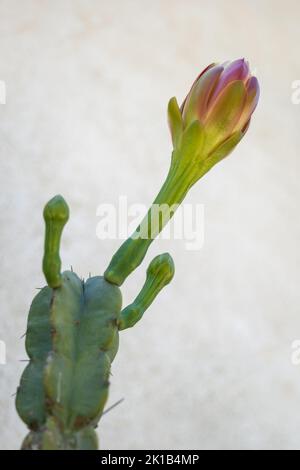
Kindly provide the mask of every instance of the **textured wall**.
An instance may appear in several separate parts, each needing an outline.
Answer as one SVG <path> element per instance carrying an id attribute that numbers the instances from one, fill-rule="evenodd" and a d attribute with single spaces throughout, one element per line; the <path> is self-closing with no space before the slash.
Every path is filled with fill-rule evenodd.
<path id="1" fill-rule="evenodd" d="M 299 260 L 299 134 L 300 106 L 291 103 L 291 82 L 300 78 L 298 45 L 300 38 L 300 9 L 298 1 L 258 0 L 151 0 L 0 0 L 0 79 L 7 83 L 7 103 L 0 106 L 0 243 L 1 251 L 0 338 L 7 344 L 7 365 L 0 365 L 1 449 L 18 448 L 26 431 L 15 412 L 13 395 L 24 365 L 24 340 L 18 339 L 25 332 L 28 307 L 37 287 L 44 283 L 41 271 L 43 224 L 41 214 L 44 203 L 54 194 L 62 193 L 70 204 L 71 218 L 64 233 L 62 255 L 65 268 L 71 265 L 82 276 L 102 272 L 120 241 L 116 240 L 99 241 L 96 236 L 96 207 L 103 202 L 117 203 L 119 195 L 127 195 L 130 203 L 150 203 L 167 171 L 171 147 L 166 122 L 166 103 L 173 94 L 181 101 L 199 70 L 211 62 L 246 56 L 260 79 L 262 91 L 261 100 L 249 133 L 231 157 L 212 170 L 190 193 L 187 202 L 205 204 L 205 243 L 201 251 L 187 251 L 183 241 L 157 241 L 152 246 L 145 263 L 124 285 L 124 303 L 130 301 L 143 281 L 147 263 L 158 252 L 169 250 L 175 259 L 176 275 L 173 282 L 160 296 L 136 328 L 123 333 L 119 354 L 113 366 L 109 404 L 123 397 L 125 401 L 104 417 L 100 427 L 101 447 L 110 449 L 167 448 L 243 449 L 252 448 L 300 448 L 300 368 L 290 364 L 291 342 L 300 337 Z"/>

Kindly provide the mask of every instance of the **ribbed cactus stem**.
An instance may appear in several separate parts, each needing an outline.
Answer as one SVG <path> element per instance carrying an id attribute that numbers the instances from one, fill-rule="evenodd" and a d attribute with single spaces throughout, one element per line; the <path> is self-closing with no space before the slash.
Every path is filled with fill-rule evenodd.
<path id="1" fill-rule="evenodd" d="M 39 291 L 32 303 L 29 314 L 26 335 L 26 349 L 29 359 L 29 363 L 24 371 L 17 391 L 16 400 L 17 411 L 30 430 L 23 444 L 22 449 L 58 450 L 79 449 L 96 449 L 98 445 L 97 436 L 94 429 L 102 415 L 108 394 L 110 367 L 118 349 L 119 337 L 118 329 L 121 307 L 121 293 L 117 286 L 109 283 L 101 276 L 91 277 L 84 281 L 71 271 L 60 272 L 61 264 L 59 253 L 59 248 L 62 231 L 69 215 L 68 207 L 62 196 L 56 196 L 48 202 L 44 210 L 44 218 L 46 223 L 45 240 L 45 253 L 43 263 L 44 272 L 48 285 Z"/>
<path id="2" fill-rule="evenodd" d="M 63 197 L 59 195 L 55 195 L 45 206 L 43 214 L 46 225 L 43 264 L 43 271 L 49 287 L 58 288 L 61 284 L 61 261 L 59 253 L 61 237 L 63 229 L 69 217 L 69 209 L 67 204 Z"/>
<path id="3" fill-rule="evenodd" d="M 149 307 L 162 289 L 172 280 L 175 270 L 173 259 L 168 253 L 164 253 L 155 257 L 151 262 L 147 270 L 146 280 L 140 292 L 137 296 L 133 303 L 122 310 L 119 325 L 119 329 L 121 330 L 129 328 L 135 325 L 142 317 L 144 313 Z"/>
<path id="4" fill-rule="evenodd" d="M 26 339 L 26 349 L 30 360 L 22 376 L 16 399 L 18 413 L 31 431 L 24 442 L 23 449 L 68 449 L 97 448 L 97 440 L 94 429 L 101 417 L 108 395 L 110 367 L 118 349 L 118 325 L 121 306 L 121 294 L 117 286 L 111 285 L 101 276 L 90 277 L 85 283 L 74 272 L 66 271 L 62 274 L 62 285 L 55 289 L 44 287 L 34 299 L 29 312 Z"/>

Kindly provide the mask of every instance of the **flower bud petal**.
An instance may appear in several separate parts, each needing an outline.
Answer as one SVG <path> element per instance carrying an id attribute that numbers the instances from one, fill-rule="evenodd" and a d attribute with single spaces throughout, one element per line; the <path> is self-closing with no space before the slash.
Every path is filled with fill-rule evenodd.
<path id="1" fill-rule="evenodd" d="M 230 134 L 239 120 L 241 115 L 246 97 L 246 90 L 243 81 L 238 80 L 228 84 L 218 97 L 211 109 L 204 124 L 208 136 L 207 143 L 210 148 L 214 148 L 220 143 L 228 138 Z"/>
<path id="2" fill-rule="evenodd" d="M 233 151 L 235 147 L 240 141 L 243 137 L 243 132 L 238 131 L 234 133 L 228 138 L 228 139 L 223 142 L 215 149 L 210 154 L 207 159 L 208 162 L 213 161 L 216 163 L 220 161 L 226 157 Z"/>
<path id="3" fill-rule="evenodd" d="M 224 67 L 224 71 L 220 77 L 219 81 L 210 100 L 211 105 L 216 99 L 221 91 L 230 83 L 234 81 L 239 80 L 246 81 L 249 75 L 249 67 L 247 62 L 243 59 L 239 59 L 227 64 L 223 64 Z"/>
<path id="4" fill-rule="evenodd" d="M 197 119 L 203 121 L 206 115 L 209 98 L 213 90 L 217 83 L 220 76 L 224 70 L 222 66 L 217 65 L 210 68 L 199 77 L 194 83 L 186 99 L 182 108 L 182 112 L 184 125 L 186 127 L 192 122 Z"/>
<path id="5" fill-rule="evenodd" d="M 217 148 L 213 150 L 205 160 L 203 164 L 200 168 L 200 173 L 199 178 L 203 176 L 206 173 L 216 164 L 226 157 L 231 153 L 242 138 L 244 134 L 239 131 L 237 131 L 229 137 L 226 141 L 221 143 Z"/>
<path id="6" fill-rule="evenodd" d="M 170 99 L 168 106 L 168 122 L 172 138 L 173 145 L 174 149 L 177 148 L 180 143 L 183 130 L 183 124 L 181 112 L 178 105 L 177 101 L 175 97 L 174 97 Z"/>
<path id="7" fill-rule="evenodd" d="M 238 130 L 243 130 L 250 119 L 257 105 L 259 98 L 260 91 L 258 81 L 256 77 L 252 76 L 248 81 L 246 85 L 246 94 L 247 94 L 243 109 L 239 120 L 234 129 L 234 131 L 240 129 Z"/>

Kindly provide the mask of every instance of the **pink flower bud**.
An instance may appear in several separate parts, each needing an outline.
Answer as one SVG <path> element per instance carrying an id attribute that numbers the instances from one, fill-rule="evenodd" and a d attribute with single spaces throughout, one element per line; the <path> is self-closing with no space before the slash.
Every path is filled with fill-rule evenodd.
<path id="1" fill-rule="evenodd" d="M 225 63 L 221 65 L 212 64 L 203 71 L 196 80 L 181 107 L 183 123 L 183 128 L 185 128 L 194 121 L 197 120 L 204 126 L 209 140 L 215 145 L 228 139 L 234 132 L 239 131 L 243 133 L 247 130 L 251 116 L 256 107 L 259 96 L 259 87 L 257 79 L 251 75 L 248 63 L 243 59 L 239 59 L 232 62 Z"/>
<path id="2" fill-rule="evenodd" d="M 239 59 L 232 62 L 228 62 L 220 65 L 216 64 L 211 64 L 198 76 L 180 109 L 181 119 L 177 114 L 177 120 L 169 116 L 169 120 L 174 146 L 178 145 L 183 133 L 193 122 L 198 121 L 203 129 L 205 136 L 205 142 L 201 153 L 205 157 L 211 155 L 214 150 L 223 145 L 234 136 L 235 146 L 245 133 L 249 126 L 251 116 L 255 109 L 259 98 L 259 85 L 256 77 L 251 75 L 248 62 L 243 59 Z M 179 132 L 179 122 L 182 124 Z"/>

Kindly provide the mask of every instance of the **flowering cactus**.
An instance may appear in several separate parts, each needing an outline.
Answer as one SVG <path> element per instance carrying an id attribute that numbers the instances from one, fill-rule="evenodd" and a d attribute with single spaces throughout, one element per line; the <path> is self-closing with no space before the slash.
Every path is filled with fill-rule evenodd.
<path id="1" fill-rule="evenodd" d="M 59 253 L 62 231 L 69 217 L 69 209 L 62 196 L 55 196 L 44 208 L 44 217 L 46 226 L 43 265 L 43 271 L 48 285 L 41 290 L 34 299 L 30 308 L 26 334 L 26 348 L 29 358 L 29 363 L 24 371 L 17 391 L 16 402 L 17 411 L 30 430 L 22 445 L 23 449 L 55 450 L 68 449 L 96 449 L 98 445 L 94 429 L 101 418 L 108 394 L 110 366 L 118 350 L 119 331 L 135 326 L 161 290 L 172 280 L 175 268 L 171 256 L 167 253 L 154 257 L 148 268 L 145 283 L 134 301 L 122 310 L 122 299 L 119 287 L 130 273 L 141 263 L 151 242 L 172 216 L 192 185 L 216 163 L 226 156 L 239 142 L 248 128 L 251 116 L 258 101 L 259 87 L 256 79 L 250 75 L 248 65 L 243 59 L 227 64 L 209 66 L 195 81 L 180 109 L 175 98 L 169 100 L 168 115 L 174 149 L 167 178 L 148 213 L 134 233 L 119 249 L 113 257 L 103 276 L 95 276 L 83 281 L 72 271 L 61 272 L 61 262 Z"/>

